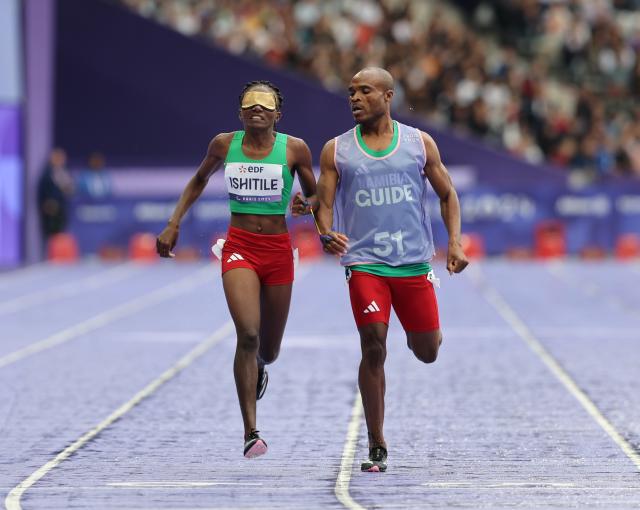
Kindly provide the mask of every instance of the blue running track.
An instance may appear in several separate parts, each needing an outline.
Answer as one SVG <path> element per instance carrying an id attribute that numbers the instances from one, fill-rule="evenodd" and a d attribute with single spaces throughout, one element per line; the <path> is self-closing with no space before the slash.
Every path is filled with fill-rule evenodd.
<path id="1" fill-rule="evenodd" d="M 40 265 L 0 276 L 0 485 L 6 509 L 210 509 L 541 508 L 640 509 L 640 266 L 634 264 L 565 262 L 519 263 L 496 259 L 473 263 L 464 274 L 451 278 L 436 264 L 442 285 L 438 292 L 444 340 L 437 363 L 422 365 L 410 352 L 396 318 L 392 319 L 388 349 L 386 435 L 389 447 L 388 473 L 360 473 L 359 465 L 366 455 L 366 432 L 357 393 L 359 346 L 342 271 L 333 259 L 299 267 L 289 320 L 280 357 L 271 368 L 269 389 L 258 405 L 258 426 L 270 447 L 267 456 L 249 461 L 242 457 L 242 428 L 232 372 L 235 339 L 225 302 L 217 264 L 164 262 L 150 265 L 85 263 L 71 266 Z"/>

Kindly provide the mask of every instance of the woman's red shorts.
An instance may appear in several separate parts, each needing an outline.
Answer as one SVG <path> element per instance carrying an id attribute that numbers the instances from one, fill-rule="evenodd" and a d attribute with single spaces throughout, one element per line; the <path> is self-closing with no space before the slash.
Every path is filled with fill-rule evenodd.
<path id="1" fill-rule="evenodd" d="M 293 255 L 289 233 L 277 234 L 257 234 L 233 227 L 229 227 L 227 238 L 222 251 L 222 274 L 230 270 L 238 268 L 245 268 L 253 270 L 258 276 L 263 285 L 281 285 L 293 283 L 294 278 Z"/>

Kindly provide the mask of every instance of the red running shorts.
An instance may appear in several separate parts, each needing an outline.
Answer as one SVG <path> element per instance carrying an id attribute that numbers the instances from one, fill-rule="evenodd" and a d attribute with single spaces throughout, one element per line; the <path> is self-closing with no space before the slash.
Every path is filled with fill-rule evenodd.
<path id="1" fill-rule="evenodd" d="M 351 276 L 349 280 L 349 288 L 352 311 L 358 328 L 372 323 L 381 322 L 389 325 L 390 311 L 392 306 L 406 332 L 427 332 L 439 329 L 439 317 L 436 296 L 432 283 L 428 281 L 427 276 L 423 275 L 407 277 L 384 277 L 360 271 L 351 271 Z"/>
<path id="2" fill-rule="evenodd" d="M 222 251 L 222 274 L 233 269 L 242 268 L 253 270 L 257 274 L 262 285 L 283 285 L 292 283 L 294 279 L 293 254 L 289 233 L 269 235 L 252 233 L 235 227 L 230 227 L 227 234 L 227 238 Z"/>

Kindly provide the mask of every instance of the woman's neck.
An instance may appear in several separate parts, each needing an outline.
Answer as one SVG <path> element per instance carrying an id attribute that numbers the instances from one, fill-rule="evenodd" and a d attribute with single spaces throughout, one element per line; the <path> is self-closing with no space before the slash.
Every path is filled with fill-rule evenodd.
<path id="1" fill-rule="evenodd" d="M 272 127 L 266 130 L 262 129 L 258 130 L 250 130 L 245 129 L 244 143 L 243 144 L 250 147 L 258 149 L 271 147 L 274 143 L 275 133 Z"/>

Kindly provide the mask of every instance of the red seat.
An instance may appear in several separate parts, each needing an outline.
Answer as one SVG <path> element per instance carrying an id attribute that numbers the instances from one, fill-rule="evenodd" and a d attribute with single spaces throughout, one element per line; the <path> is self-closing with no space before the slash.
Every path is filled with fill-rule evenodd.
<path id="1" fill-rule="evenodd" d="M 129 257 L 134 260 L 142 262 L 153 262 L 157 261 L 159 257 L 156 251 L 156 237 L 150 233 L 137 233 L 131 237 L 129 245 Z"/>
<path id="2" fill-rule="evenodd" d="M 476 259 L 483 258 L 485 255 L 484 241 L 481 235 L 474 233 L 467 233 L 461 235 L 461 242 L 462 248 L 467 258 L 472 259 Z"/>
<path id="3" fill-rule="evenodd" d="M 104 245 L 99 248 L 98 253 L 99 258 L 103 261 L 108 262 L 112 262 L 123 261 L 126 257 L 126 250 L 124 247 L 113 245 Z"/>
<path id="4" fill-rule="evenodd" d="M 534 253 L 537 258 L 546 259 L 562 257 L 566 256 L 566 243 L 565 226 L 559 221 L 551 220 L 541 222 L 536 226 L 534 236 Z"/>
<path id="5" fill-rule="evenodd" d="M 599 246 L 590 245 L 586 246 L 580 250 L 580 257 L 585 260 L 602 260 L 607 257 L 607 253 L 605 249 Z"/>
<path id="6" fill-rule="evenodd" d="M 192 246 L 184 246 L 178 248 L 175 252 L 176 256 L 176 260 L 184 262 L 192 262 L 197 261 L 201 259 L 201 252 L 196 248 Z"/>
<path id="7" fill-rule="evenodd" d="M 69 263 L 77 261 L 79 257 L 79 251 L 77 242 L 74 236 L 69 233 L 58 233 L 50 237 L 47 244 L 47 260 L 57 263 Z"/>
<path id="8" fill-rule="evenodd" d="M 633 233 L 626 233 L 620 235 L 617 239 L 615 250 L 616 259 L 627 260 L 640 257 L 640 235 Z"/>
<path id="9" fill-rule="evenodd" d="M 300 260 L 307 260 L 316 259 L 322 256 L 323 254 L 322 246 L 316 231 L 304 230 L 300 229 L 295 232 L 293 243 L 294 247 L 297 248 Z"/>

